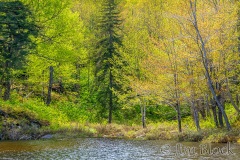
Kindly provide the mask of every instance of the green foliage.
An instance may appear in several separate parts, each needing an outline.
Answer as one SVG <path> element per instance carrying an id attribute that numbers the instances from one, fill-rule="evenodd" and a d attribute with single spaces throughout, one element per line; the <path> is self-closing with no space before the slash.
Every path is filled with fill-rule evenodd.
<path id="1" fill-rule="evenodd" d="M 54 130 L 58 130 L 64 128 L 71 128 L 71 124 L 72 122 L 85 123 L 91 115 L 90 113 L 86 114 L 86 110 L 72 103 L 66 103 L 68 102 L 57 104 L 53 106 L 46 106 L 42 101 L 35 99 L 33 100 L 22 103 L 19 101 L 8 101 L 6 102 L 0 101 L 0 105 L 1 109 L 5 110 L 9 110 L 12 112 L 26 112 L 27 115 L 32 115 L 32 117 L 36 117 L 37 119 L 42 120 L 49 121 L 50 125 L 50 127 Z"/>
<path id="2" fill-rule="evenodd" d="M 38 32 L 37 26 L 35 24 L 34 17 L 32 17 L 32 14 L 27 5 L 26 7 L 22 2 L 18 1 L 14 1 L 12 2 L 0 2 L 0 22 L 1 20 L 0 27 L 0 33 L 1 37 L 0 38 L 1 54 L 5 59 L 6 62 L 7 60 L 11 62 L 10 66 L 15 66 L 16 67 L 18 63 L 21 63 L 21 60 L 33 45 L 32 37 L 37 36 Z"/>
<path id="3" fill-rule="evenodd" d="M 86 108 L 83 107 L 78 105 L 71 102 L 62 102 L 64 103 L 60 103 L 54 104 L 58 107 L 56 107 L 58 111 L 62 112 L 63 113 L 68 117 L 69 121 L 73 122 L 77 122 L 84 123 L 90 120 L 92 115 L 88 112 L 87 113 Z"/>
<path id="4" fill-rule="evenodd" d="M 34 37 L 38 36 L 38 27 L 36 26 L 35 17 L 33 17 L 32 13 L 28 6 L 24 5 L 21 1 L 12 1 L 8 2 L 0 2 L 0 55 L 1 53 L 0 60 L 0 67 L 1 65 L 0 71 L 1 75 L 0 76 L 1 81 L 0 82 L 2 86 L 3 81 L 9 84 L 11 79 L 13 78 L 14 71 L 18 70 L 23 68 L 23 64 L 25 63 L 25 59 L 26 55 L 30 53 L 35 46 L 34 41 Z M 8 94 L 5 90 L 6 96 L 5 94 L 4 99 L 9 99 L 10 90 Z M 10 89 L 5 89 L 8 90 Z"/>

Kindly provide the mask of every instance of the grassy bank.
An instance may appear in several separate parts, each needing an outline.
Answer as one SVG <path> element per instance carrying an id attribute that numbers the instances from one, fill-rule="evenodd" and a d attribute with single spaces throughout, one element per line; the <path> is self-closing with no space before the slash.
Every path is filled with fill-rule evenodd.
<path id="1" fill-rule="evenodd" d="M 80 107 L 72 103 L 68 103 L 54 104 L 50 106 L 47 106 L 39 100 L 30 100 L 23 103 L 15 101 L 10 101 L 6 102 L 0 101 L 0 108 L 7 116 L 1 118 L 1 130 L 3 130 L 3 126 L 10 128 L 14 125 L 16 129 L 25 124 L 29 125 L 24 127 L 25 131 L 15 133 L 16 135 L 20 133 L 24 135 L 31 134 L 38 138 L 45 134 L 51 133 L 55 135 L 55 137 L 67 136 L 74 137 L 100 137 L 144 139 L 151 140 L 162 139 L 167 140 L 190 141 L 222 142 L 240 142 L 240 118 L 235 112 L 231 106 L 225 108 L 228 115 L 234 130 L 229 132 L 224 129 L 219 128 L 215 128 L 212 118 L 208 118 L 205 120 L 201 119 L 201 131 L 197 132 L 191 116 L 183 119 L 183 133 L 178 133 L 176 120 L 156 122 L 148 122 L 147 127 L 143 129 L 139 123 L 133 121 L 128 124 L 108 124 L 104 121 L 98 123 L 93 121 L 93 112 L 87 112 L 86 109 Z M 29 126 L 32 122 L 37 124 L 40 126 L 34 128 Z"/>

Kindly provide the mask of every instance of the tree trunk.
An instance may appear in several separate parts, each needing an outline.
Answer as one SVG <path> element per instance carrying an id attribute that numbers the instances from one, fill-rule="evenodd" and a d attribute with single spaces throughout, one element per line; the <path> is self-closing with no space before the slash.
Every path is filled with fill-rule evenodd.
<path id="1" fill-rule="evenodd" d="M 193 25 L 196 31 L 198 37 L 200 41 L 201 47 L 201 51 L 202 60 L 205 71 L 206 77 L 208 81 L 208 85 L 211 92 L 213 96 L 213 97 L 222 113 L 223 116 L 228 130 L 231 130 L 231 126 L 229 122 L 228 118 L 224 109 L 224 108 L 221 103 L 218 99 L 212 83 L 212 80 L 209 73 L 208 62 L 207 52 L 205 47 L 205 43 L 199 30 L 197 21 L 196 6 L 196 0 L 194 2 L 190 1 L 190 5 L 192 10 L 193 21 Z"/>
<path id="2" fill-rule="evenodd" d="M 239 96 L 240 95 L 236 94 L 236 102 L 237 106 L 239 106 Z M 238 107 L 238 108 L 239 108 L 240 107 Z"/>
<path id="3" fill-rule="evenodd" d="M 223 122 L 223 118 L 221 110 L 218 108 L 218 118 L 220 127 L 223 128 L 224 126 Z"/>
<path id="4" fill-rule="evenodd" d="M 217 128 L 219 127 L 218 119 L 217 114 L 216 106 L 217 105 L 213 104 L 212 109 L 214 121 Z"/>
<path id="5" fill-rule="evenodd" d="M 182 132 L 181 119 L 180 103 L 179 100 L 178 87 L 177 89 L 178 85 L 178 77 L 176 76 L 178 76 L 175 72 L 174 77 L 175 91 L 176 103 L 176 107 L 175 105 L 177 112 L 178 126 L 179 133 L 180 132 Z"/>
<path id="6" fill-rule="evenodd" d="M 236 105 L 233 99 L 232 95 L 230 91 L 229 85 L 228 78 L 226 78 L 226 82 L 227 92 L 229 98 L 233 106 L 238 113 L 240 113 L 240 109 L 238 107 L 236 102 Z"/>
<path id="7" fill-rule="evenodd" d="M 45 103 L 45 82 L 44 69 L 42 72 L 43 81 L 42 84 L 42 98 Z"/>
<path id="8" fill-rule="evenodd" d="M 179 100 L 176 104 L 177 115 L 178 123 L 178 128 L 179 132 L 182 132 L 181 120 L 181 116 L 180 105 Z"/>
<path id="9" fill-rule="evenodd" d="M 195 102 L 196 101 L 192 100 L 192 104 L 193 116 L 196 127 L 198 131 L 201 130 L 199 122 L 199 117 L 198 112 L 196 107 Z"/>
<path id="10" fill-rule="evenodd" d="M 113 105 L 113 95 L 112 91 L 113 83 L 113 78 L 112 73 L 110 68 L 109 79 L 109 114 L 108 123 L 111 124 L 112 123 L 112 119 Z"/>
<path id="11" fill-rule="evenodd" d="M 53 73 L 54 71 L 52 66 L 50 66 L 49 69 L 50 73 L 49 78 L 49 82 L 48 93 L 47 98 L 46 105 L 50 105 L 51 101 L 51 96 L 53 81 Z"/>
<path id="12" fill-rule="evenodd" d="M 78 63 L 76 63 L 76 83 L 74 87 L 74 91 L 77 92 L 76 99 L 77 97 L 76 103 L 78 103 L 80 99 L 81 92 L 80 89 L 81 89 L 80 84 L 80 73 L 81 75 L 80 70 L 80 64 Z"/>
<path id="13" fill-rule="evenodd" d="M 201 108 L 200 107 L 199 112 L 204 120 L 206 120 L 206 113 L 205 108 Z M 201 105 L 201 107 L 202 107 L 202 106 Z"/>
<path id="14" fill-rule="evenodd" d="M 217 104 L 220 111 L 221 111 L 221 115 L 222 114 L 226 124 L 228 130 L 231 130 L 231 125 L 230 124 L 227 116 L 223 106 L 220 101 L 219 101 L 213 88 L 213 86 L 209 87 L 211 88 L 211 91 Z"/>
<path id="15" fill-rule="evenodd" d="M 59 94 L 63 94 L 65 91 L 64 85 L 61 78 L 60 78 L 58 82 L 59 84 Z"/>
<path id="16" fill-rule="evenodd" d="M 203 119 L 206 120 L 206 111 L 204 105 L 205 105 L 204 102 L 204 98 L 199 98 L 199 99 L 196 103 L 196 107 L 198 111 L 198 113 L 200 113 Z"/>
<path id="17" fill-rule="evenodd" d="M 197 109 L 195 107 L 194 109 L 194 118 L 196 126 L 196 127 L 198 131 L 201 130 L 199 122 L 199 118 Z"/>
<path id="18" fill-rule="evenodd" d="M 224 128 L 222 127 L 224 127 L 223 120 L 223 116 L 221 111 L 218 107 L 218 116 L 220 127 Z M 217 96 L 217 97 L 221 103 L 222 103 L 224 108 L 225 108 L 224 105 L 224 101 L 222 96 L 220 95 Z"/>
<path id="19" fill-rule="evenodd" d="M 6 101 L 10 99 L 10 95 L 11 85 L 10 79 L 7 79 L 6 83 L 5 81 L 5 89 L 4 93 L 3 100 Z"/>
<path id="20" fill-rule="evenodd" d="M 144 102 L 141 106 L 142 122 L 142 127 L 145 128 L 146 128 L 146 107 Z"/>
<path id="21" fill-rule="evenodd" d="M 208 96 L 206 96 L 205 105 L 206 103 L 206 112 L 208 117 L 211 117 L 212 116 L 210 110 L 210 106 L 208 98 Z"/>

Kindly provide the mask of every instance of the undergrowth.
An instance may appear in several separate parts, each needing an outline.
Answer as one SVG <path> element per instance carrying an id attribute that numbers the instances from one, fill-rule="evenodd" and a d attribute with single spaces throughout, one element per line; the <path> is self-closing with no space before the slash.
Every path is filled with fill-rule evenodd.
<path id="1" fill-rule="evenodd" d="M 10 112 L 13 114 L 24 114 L 44 122 L 49 122 L 49 124 L 41 128 L 41 132 L 52 133 L 64 133 L 70 135 L 79 135 L 85 137 L 101 137 L 124 138 L 132 138 L 153 140 L 157 139 L 187 141 L 197 141 L 220 142 L 225 142 L 229 141 L 234 142 L 240 141 L 240 116 L 236 114 L 235 110 L 229 105 L 225 108 L 233 128 L 233 130 L 229 132 L 221 128 L 216 128 L 212 117 L 208 117 L 204 120 L 202 117 L 200 120 L 201 131 L 197 131 L 193 120 L 190 115 L 182 120 L 182 133 L 178 133 L 178 125 L 176 120 L 171 120 L 161 121 L 157 123 L 147 121 L 147 128 L 141 128 L 141 118 L 139 122 L 129 121 L 130 123 L 126 124 L 126 122 L 117 121 L 120 124 L 107 124 L 107 121 L 100 121 L 94 120 L 94 113 L 79 105 L 69 102 L 55 103 L 47 107 L 41 100 L 33 99 L 24 102 L 18 101 L 0 101 L 0 109 L 4 111 Z"/>

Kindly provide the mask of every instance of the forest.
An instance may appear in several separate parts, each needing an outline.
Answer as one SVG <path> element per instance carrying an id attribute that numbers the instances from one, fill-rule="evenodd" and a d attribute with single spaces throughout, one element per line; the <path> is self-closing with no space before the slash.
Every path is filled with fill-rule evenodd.
<path id="1" fill-rule="evenodd" d="M 20 139 L 21 135 L 28 133 L 39 134 L 58 132 L 69 132 L 80 133 L 85 136 L 102 137 L 100 136 L 155 139 L 172 139 L 177 137 L 181 140 L 192 141 L 206 140 L 219 142 L 234 141 L 240 142 L 240 29 L 240 1 L 234 0 L 88 0 L 0 0 L 0 128 L 1 132 L 0 139 Z"/>

